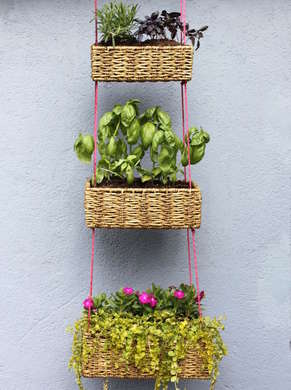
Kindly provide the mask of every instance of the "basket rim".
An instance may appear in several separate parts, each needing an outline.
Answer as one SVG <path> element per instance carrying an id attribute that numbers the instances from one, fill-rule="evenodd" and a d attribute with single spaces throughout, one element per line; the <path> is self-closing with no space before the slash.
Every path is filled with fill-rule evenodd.
<path id="1" fill-rule="evenodd" d="M 113 49 L 111 50 L 120 49 L 140 49 L 145 50 L 143 49 L 149 50 L 153 50 L 153 49 L 157 50 L 170 49 L 178 49 L 180 50 L 186 48 L 191 48 L 193 52 L 194 51 L 193 46 L 190 44 L 166 45 L 161 46 L 155 45 L 116 45 L 115 47 L 111 46 L 101 45 L 96 45 L 94 42 L 91 46 L 92 48 Z"/>
<path id="2" fill-rule="evenodd" d="M 164 187 L 159 188 L 151 187 L 153 188 L 147 187 L 148 188 L 138 187 L 108 187 L 110 186 L 91 187 L 90 183 L 90 179 L 87 179 L 85 187 L 86 191 L 102 192 L 129 193 L 141 192 L 156 193 L 175 193 L 179 192 L 188 193 L 190 194 L 196 192 L 200 193 L 200 189 L 198 185 L 194 182 L 192 182 L 194 186 L 190 189 L 191 188 L 162 188 Z"/>

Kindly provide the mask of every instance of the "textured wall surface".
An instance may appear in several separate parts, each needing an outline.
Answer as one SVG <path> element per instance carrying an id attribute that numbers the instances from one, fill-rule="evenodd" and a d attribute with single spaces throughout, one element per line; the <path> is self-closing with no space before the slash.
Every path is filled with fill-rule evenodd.
<path id="1" fill-rule="evenodd" d="M 205 160 L 191 171 L 203 192 L 203 224 L 197 236 L 201 285 L 207 292 L 207 313 L 211 315 L 227 314 L 225 337 L 230 355 L 222 363 L 217 390 L 289 390 L 291 385 L 290 272 L 290 212 L 291 42 L 291 3 L 287 0 L 216 0 L 188 1 L 188 20 L 196 26 L 210 25 L 195 62 L 193 82 L 189 86 L 190 124 L 204 126 L 212 135 Z M 1 263 L 0 282 L 1 304 L 0 331 L 0 390 L 76 390 L 73 375 L 67 369 L 71 340 L 64 329 L 80 315 L 81 303 L 88 293 L 90 251 L 90 233 L 84 225 L 83 196 L 85 178 L 90 175 L 90 168 L 79 163 L 72 150 L 73 142 L 79 131 L 93 131 L 93 84 L 90 79 L 89 46 L 93 39 L 92 0 L 0 0 L 0 118 L 1 238 L 0 253 Z M 165 286 L 187 280 L 187 265 L 184 232 L 97 231 L 94 292 L 115 290 L 126 283 L 143 289 L 152 281 Z M 122 84 L 100 85 L 100 113 L 111 108 L 113 104 L 133 97 L 142 99 L 144 107 L 158 103 L 172 114 L 174 124 L 180 133 L 179 84 Z M 144 1 L 140 11 L 141 15 L 166 6 L 173 11 L 180 7 L 178 0 L 157 1 Z M 141 390 L 154 388 L 152 382 L 113 381 L 111 390 Z M 208 383 L 187 382 L 187 390 L 207 390 Z M 88 390 L 101 389 L 101 381 L 85 381 Z"/>

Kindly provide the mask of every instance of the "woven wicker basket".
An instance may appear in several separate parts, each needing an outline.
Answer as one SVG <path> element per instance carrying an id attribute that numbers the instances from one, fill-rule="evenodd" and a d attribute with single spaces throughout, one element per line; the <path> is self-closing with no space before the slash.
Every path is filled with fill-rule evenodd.
<path id="1" fill-rule="evenodd" d="M 85 191 L 85 214 L 87 227 L 92 228 L 121 228 L 144 229 L 168 229 L 199 228 L 201 221 L 201 195 L 199 187 L 194 184 L 193 189 L 181 188 L 133 188 L 91 187 L 89 181 L 87 181 Z"/>
<path id="2" fill-rule="evenodd" d="M 91 52 L 92 78 L 95 81 L 130 81 L 134 82 L 143 81 L 186 81 L 191 80 L 192 76 L 193 54 L 193 47 L 189 45 L 165 46 L 121 46 L 111 47 L 113 46 L 91 45 Z"/>
<path id="3" fill-rule="evenodd" d="M 107 377 L 112 378 L 126 378 L 145 379 L 154 377 L 151 373 L 141 373 L 134 365 L 126 366 L 122 361 L 118 359 L 118 356 L 114 355 L 111 351 L 105 350 L 105 341 L 101 339 L 96 348 L 95 343 L 92 337 L 85 335 L 83 340 L 89 348 L 95 347 L 95 351 L 89 358 L 86 364 L 83 365 L 82 376 L 89 378 L 103 378 Z M 204 365 L 201 358 L 196 350 L 193 350 L 188 352 L 185 359 L 180 364 L 181 370 L 180 379 L 194 379 L 209 380 L 210 376 L 207 369 Z M 118 363 L 118 368 L 116 368 L 116 363 Z"/>

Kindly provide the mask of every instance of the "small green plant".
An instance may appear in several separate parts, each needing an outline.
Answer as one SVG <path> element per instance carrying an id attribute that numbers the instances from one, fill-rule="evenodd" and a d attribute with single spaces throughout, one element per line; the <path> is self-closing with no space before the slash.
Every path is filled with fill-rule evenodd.
<path id="1" fill-rule="evenodd" d="M 113 1 L 108 4 L 105 4 L 97 13 L 103 43 L 114 46 L 121 43 L 142 42 L 145 37 L 151 40 L 165 40 L 169 39 L 174 40 L 179 40 L 178 32 L 184 32 L 184 26 L 181 20 L 181 14 L 178 12 L 169 12 L 165 10 L 161 12 L 157 11 L 146 17 L 142 20 L 136 18 L 138 5 L 127 5 L 122 2 Z M 200 46 L 200 41 L 203 37 L 205 32 L 209 26 L 204 26 L 199 29 L 190 28 L 188 23 L 185 24 L 185 32 L 186 36 L 196 48 L 197 51 Z"/>
<path id="2" fill-rule="evenodd" d="M 102 36 L 102 41 L 107 44 L 115 46 L 116 43 L 119 43 L 130 40 L 133 38 L 132 31 L 135 26 L 135 19 L 137 11 L 137 5 L 127 5 L 121 2 L 110 2 L 109 4 L 105 4 L 98 12 L 98 22 Z"/>
<path id="3" fill-rule="evenodd" d="M 221 320 L 212 319 L 208 317 L 198 318 L 197 303 L 197 297 L 193 287 L 182 284 L 177 288 L 173 286 L 166 290 L 154 285 L 149 289 L 140 293 L 130 287 L 126 287 L 109 297 L 103 293 L 91 300 L 84 300 L 85 309 L 82 318 L 75 323 L 75 328 L 70 330 L 74 333 L 72 352 L 69 367 L 74 369 L 79 387 L 83 389 L 81 381 L 82 365 L 87 363 L 91 356 L 96 353 L 100 339 L 104 339 L 106 347 L 118 358 L 115 363 L 118 368 L 119 364 L 133 365 L 144 373 L 151 373 L 156 379 L 155 389 L 167 389 L 169 381 L 175 383 L 177 389 L 179 375 L 181 372 L 180 363 L 186 356 L 188 350 L 196 350 L 201 357 L 205 367 L 208 370 L 213 388 L 218 374 L 218 367 L 219 363 L 227 351 L 220 334 L 224 327 Z M 89 346 L 83 338 L 83 334 L 88 332 L 88 307 L 92 308 L 89 333 L 94 338 L 95 342 Z M 203 291 L 200 295 L 203 299 Z"/>
<path id="4" fill-rule="evenodd" d="M 184 141 L 177 136 L 173 130 L 170 115 L 158 107 L 153 107 L 146 110 L 143 114 L 139 115 L 139 100 L 131 99 L 123 106 L 119 104 L 115 105 L 112 111 L 105 113 L 99 121 L 98 138 L 98 151 L 101 158 L 98 163 L 96 175 L 96 182 L 100 184 L 104 181 L 108 181 L 115 177 L 126 180 L 129 185 L 133 184 L 135 175 L 139 176 L 142 182 L 157 181 L 165 184 L 169 182 L 176 183 L 177 175 L 182 172 L 182 168 L 188 164 L 187 136 Z M 190 158 L 191 164 L 197 164 L 204 157 L 206 145 L 210 139 L 209 134 L 202 129 L 189 128 L 190 146 Z M 80 134 L 75 144 L 75 150 L 79 159 L 83 162 L 90 162 L 89 153 L 94 151 L 89 147 L 94 143 L 93 138 L 89 142 L 90 135 L 84 136 Z M 152 163 L 152 168 L 146 167 L 143 160 L 147 152 Z"/>

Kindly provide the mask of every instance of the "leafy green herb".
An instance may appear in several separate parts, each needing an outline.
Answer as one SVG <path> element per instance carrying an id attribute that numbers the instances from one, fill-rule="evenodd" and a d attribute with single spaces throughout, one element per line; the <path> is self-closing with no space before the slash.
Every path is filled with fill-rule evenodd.
<path id="1" fill-rule="evenodd" d="M 134 29 L 135 23 L 135 18 L 137 10 L 137 5 L 130 6 L 125 4 L 121 2 L 110 2 L 109 4 L 105 4 L 98 12 L 98 21 L 102 35 L 102 39 L 104 43 L 109 44 L 115 46 L 116 43 L 120 43 L 129 40 L 133 38 L 132 30 Z"/>
<path id="2" fill-rule="evenodd" d="M 99 121 L 98 138 L 98 152 L 101 157 L 98 163 L 96 175 L 96 182 L 101 183 L 105 180 L 110 180 L 114 177 L 122 178 L 131 186 L 137 173 L 140 177 L 142 182 L 153 181 L 158 181 L 164 184 L 177 181 L 178 174 L 182 171 L 182 166 L 188 165 L 188 150 L 181 139 L 174 133 L 170 116 L 158 106 L 150 108 L 140 115 L 139 110 L 139 100 L 131 99 L 123 106 L 119 104 L 114 106 L 112 111 L 104 114 Z M 190 144 L 190 156 L 191 164 L 196 164 L 204 157 L 206 146 L 210 139 L 208 134 L 203 129 L 189 128 Z M 75 150 L 79 159 L 84 162 L 89 163 L 94 149 L 94 142 L 91 136 L 80 135 L 75 143 Z M 143 159 L 147 154 L 151 157 L 152 167 L 147 169 L 143 164 Z"/>

